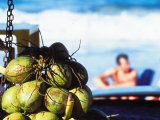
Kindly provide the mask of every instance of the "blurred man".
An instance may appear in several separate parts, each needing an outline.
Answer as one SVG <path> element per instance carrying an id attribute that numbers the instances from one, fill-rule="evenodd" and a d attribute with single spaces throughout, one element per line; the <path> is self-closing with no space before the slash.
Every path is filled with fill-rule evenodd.
<path id="1" fill-rule="evenodd" d="M 108 70 L 102 74 L 101 74 L 95 78 L 96 85 L 100 88 L 102 89 L 105 88 L 119 87 L 134 86 L 136 85 L 137 72 L 134 70 L 130 68 L 129 60 L 127 55 L 125 54 L 119 54 L 116 59 L 117 64 L 118 65 L 113 68 L 109 70 Z M 109 79 L 107 78 L 112 78 L 113 83 L 111 84 L 109 84 L 107 80 Z"/>

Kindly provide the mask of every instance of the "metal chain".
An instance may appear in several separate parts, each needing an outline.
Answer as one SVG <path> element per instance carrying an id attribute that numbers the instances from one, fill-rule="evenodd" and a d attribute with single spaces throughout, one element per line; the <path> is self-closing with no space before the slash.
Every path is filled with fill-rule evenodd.
<path id="1" fill-rule="evenodd" d="M 9 62 L 12 58 L 12 49 L 13 51 L 12 47 L 13 37 L 12 35 L 14 27 L 13 26 L 12 21 L 14 20 L 14 16 L 12 12 L 14 8 L 13 0 L 8 0 L 7 4 L 8 4 L 7 16 L 6 31 L 6 36 L 4 44 L 5 42 L 5 46 L 7 50 L 5 50 L 5 55 L 3 59 L 4 65 L 5 68 Z M 3 85 L 4 90 L 2 91 L 0 91 L 0 93 L 2 93 L 10 86 L 10 82 L 9 84 L 5 79 L 5 77 L 4 74 L 1 78 L 1 82 L 0 84 Z"/>
<path id="2" fill-rule="evenodd" d="M 4 64 L 5 68 L 8 63 L 12 58 L 12 48 L 13 36 L 12 35 L 14 27 L 13 26 L 12 21 L 14 20 L 14 16 L 12 12 L 14 8 L 13 0 L 8 0 L 8 5 L 7 16 L 6 31 L 6 36 L 5 41 L 7 49 L 8 47 L 8 52 L 6 52 L 6 54 L 4 58 Z"/>

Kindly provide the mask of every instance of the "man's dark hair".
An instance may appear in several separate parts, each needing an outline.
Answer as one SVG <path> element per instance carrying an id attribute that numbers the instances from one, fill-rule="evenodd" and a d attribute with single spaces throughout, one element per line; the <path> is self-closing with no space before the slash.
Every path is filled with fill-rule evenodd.
<path id="1" fill-rule="evenodd" d="M 128 55 L 127 55 L 123 53 L 122 53 L 118 55 L 116 59 L 116 63 L 119 64 L 120 64 L 120 58 L 124 58 L 124 59 L 128 60 Z"/>

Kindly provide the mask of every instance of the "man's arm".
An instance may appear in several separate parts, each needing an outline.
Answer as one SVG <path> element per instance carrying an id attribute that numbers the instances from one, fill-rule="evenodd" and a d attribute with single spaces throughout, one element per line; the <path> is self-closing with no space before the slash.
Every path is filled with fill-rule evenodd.
<path id="1" fill-rule="evenodd" d="M 111 69 L 107 71 L 102 74 L 98 75 L 95 79 L 95 84 L 100 88 L 107 88 L 108 84 L 109 85 L 107 81 L 108 78 L 113 76 L 115 74 L 116 70 L 115 68 L 113 69 Z"/>

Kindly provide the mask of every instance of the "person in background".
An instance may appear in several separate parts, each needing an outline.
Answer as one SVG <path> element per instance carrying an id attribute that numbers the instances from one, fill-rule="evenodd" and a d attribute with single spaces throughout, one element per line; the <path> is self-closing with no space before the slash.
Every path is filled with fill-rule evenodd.
<path id="1" fill-rule="evenodd" d="M 129 59 L 127 55 L 125 54 L 119 54 L 116 59 L 116 61 L 117 65 L 113 68 L 104 72 L 104 73 L 99 75 L 95 77 L 95 82 L 98 87 L 98 88 L 103 89 L 108 88 L 121 87 L 134 86 L 136 85 L 137 77 L 137 72 L 130 67 Z M 109 84 L 108 79 L 111 78 L 112 78 L 112 84 Z"/>

